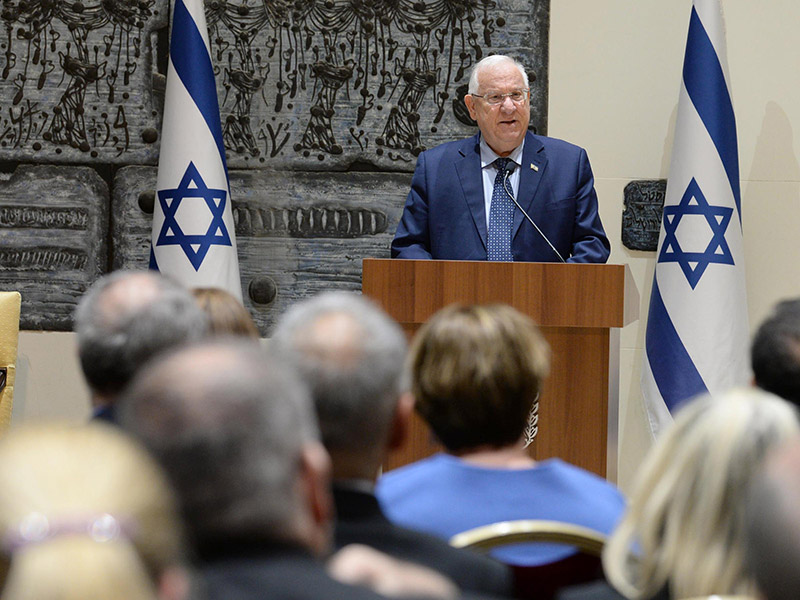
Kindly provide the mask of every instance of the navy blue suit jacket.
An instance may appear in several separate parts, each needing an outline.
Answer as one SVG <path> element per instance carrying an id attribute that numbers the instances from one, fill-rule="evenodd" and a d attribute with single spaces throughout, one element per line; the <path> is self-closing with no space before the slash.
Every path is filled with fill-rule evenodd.
<path id="1" fill-rule="evenodd" d="M 419 156 L 406 204 L 391 247 L 392 257 L 414 259 L 487 260 L 487 230 L 479 145 L 480 136 L 446 143 L 426 151 Z M 525 138 L 517 200 L 567 262 L 606 263 L 610 252 L 610 245 L 601 223 L 592 172 L 585 149 L 560 140 L 528 133 Z M 519 209 L 515 209 L 512 248 L 514 261 L 558 262 L 559 258 L 536 229 L 524 217 Z"/>

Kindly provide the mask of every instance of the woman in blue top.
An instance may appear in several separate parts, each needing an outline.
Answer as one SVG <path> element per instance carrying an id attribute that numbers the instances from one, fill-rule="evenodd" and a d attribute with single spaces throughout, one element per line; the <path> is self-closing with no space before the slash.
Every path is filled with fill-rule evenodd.
<path id="1" fill-rule="evenodd" d="M 507 305 L 471 306 L 452 305 L 438 312 L 420 329 L 410 351 L 410 369 L 417 410 L 448 451 L 385 474 L 378 482 L 377 495 L 388 517 L 400 524 L 448 539 L 459 532 L 495 522 L 520 519 L 548 519 L 583 525 L 608 535 L 625 509 L 625 500 L 617 488 L 598 476 L 555 458 L 536 462 L 525 449 L 525 427 L 549 368 L 549 347 L 532 320 Z M 560 560 L 576 551 L 561 545 L 530 544 L 494 549 L 492 556 L 513 565 L 538 565 Z"/>

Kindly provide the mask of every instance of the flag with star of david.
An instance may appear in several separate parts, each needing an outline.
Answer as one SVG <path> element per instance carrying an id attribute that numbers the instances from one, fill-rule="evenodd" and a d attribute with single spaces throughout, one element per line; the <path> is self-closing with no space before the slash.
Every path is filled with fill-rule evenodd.
<path id="1" fill-rule="evenodd" d="M 730 92 L 723 18 L 719 0 L 694 0 L 691 14 L 683 68 L 674 139 L 646 331 L 641 384 L 651 428 L 654 435 L 671 422 L 671 413 L 688 399 L 703 393 L 717 393 L 749 381 L 749 331 L 746 300 L 738 155 L 736 127 Z"/>
<path id="2" fill-rule="evenodd" d="M 241 300 L 242 296 L 228 176 L 216 87 L 210 52 L 203 4 L 203 0 L 174 0 L 169 60 L 153 222 L 150 267 L 170 276 L 190 288 L 215 287 L 224 289 Z"/>

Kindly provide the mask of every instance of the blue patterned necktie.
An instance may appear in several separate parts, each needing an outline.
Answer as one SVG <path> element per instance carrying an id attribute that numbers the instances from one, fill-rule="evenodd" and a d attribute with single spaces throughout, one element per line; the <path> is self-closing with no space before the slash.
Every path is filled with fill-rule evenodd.
<path id="1" fill-rule="evenodd" d="M 506 158 L 498 158 L 494 163 L 498 171 L 494 183 L 492 198 L 490 207 L 489 224 L 487 242 L 487 255 L 489 261 L 513 261 L 513 256 L 511 250 L 511 236 L 513 225 L 514 210 L 515 206 L 506 188 L 506 180 L 511 169 L 507 168 L 510 161 Z"/>

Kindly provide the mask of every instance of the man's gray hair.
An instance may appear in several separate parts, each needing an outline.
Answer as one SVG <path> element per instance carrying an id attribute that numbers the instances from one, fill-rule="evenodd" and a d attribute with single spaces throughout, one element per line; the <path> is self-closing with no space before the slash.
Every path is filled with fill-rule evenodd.
<path id="1" fill-rule="evenodd" d="M 327 292 L 292 306 L 280 320 L 271 340 L 277 351 L 292 361 L 311 388 L 319 419 L 323 442 L 330 451 L 343 450 L 358 451 L 385 445 L 389 426 L 400 395 L 407 386 L 404 377 L 404 364 L 407 348 L 406 336 L 398 325 L 370 300 L 357 294 L 345 292 Z M 338 328 L 331 319 L 340 319 Z"/>
<path id="2" fill-rule="evenodd" d="M 126 385 L 143 363 L 157 353 L 180 344 L 198 339 L 206 335 L 208 328 L 208 319 L 188 290 L 172 280 L 153 271 L 132 271 L 120 270 L 105 276 L 96 281 L 82 298 L 75 311 L 74 328 L 77 335 L 79 357 L 84 374 L 89 385 L 95 392 L 106 395 L 115 395 Z"/>
<path id="3" fill-rule="evenodd" d="M 268 352 L 256 341 L 228 338 L 211 341 L 168 353 L 140 373 L 119 400 L 120 425 L 143 442 L 163 466 L 177 491 L 192 544 L 204 551 L 225 540 L 296 541 L 295 526 L 304 507 L 297 495 L 297 482 L 300 475 L 302 449 L 308 443 L 318 441 L 319 436 L 308 390 L 290 366 Z"/>
<path id="4" fill-rule="evenodd" d="M 508 62 L 512 63 L 520 72 L 524 81 L 525 88 L 529 88 L 529 80 L 524 65 L 515 59 L 507 55 L 490 55 L 482 59 L 474 65 L 471 71 L 469 80 L 468 93 L 473 94 L 478 94 L 480 89 L 478 79 L 480 71 L 484 69 L 494 67 L 500 64 Z"/>

